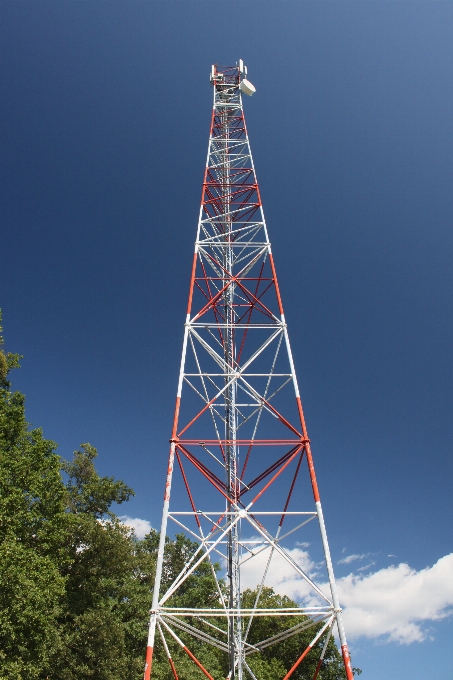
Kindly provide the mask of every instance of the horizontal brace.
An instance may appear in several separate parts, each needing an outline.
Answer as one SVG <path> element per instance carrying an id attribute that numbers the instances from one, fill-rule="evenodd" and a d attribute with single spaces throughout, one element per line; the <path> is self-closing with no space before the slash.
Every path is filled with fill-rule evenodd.
<path id="1" fill-rule="evenodd" d="M 239 230 L 235 228 L 233 233 L 245 229 L 247 229 L 253 226 L 263 226 L 264 222 L 261 220 L 238 220 L 234 222 L 235 227 L 238 225 L 247 225 Z M 200 220 L 200 224 L 209 223 L 216 218 L 203 218 Z M 267 242 L 269 244 L 271 243 Z M 226 232 L 229 233 L 231 232 Z"/>
<path id="2" fill-rule="evenodd" d="M 200 246 L 206 241 L 210 243 L 216 241 L 223 244 L 225 237 L 237 237 L 244 233 L 245 239 L 248 233 L 253 231 L 258 232 L 264 228 L 264 223 L 256 220 L 246 221 L 235 220 L 233 227 L 227 231 L 219 232 L 217 227 L 221 226 L 215 218 L 204 218 L 199 222 L 199 226 L 203 229 L 206 235 L 209 229 L 215 227 L 216 232 L 210 235 L 205 237 L 205 239 L 199 238 L 194 243 Z M 271 246 L 270 241 L 267 240 L 260 242 L 256 240 L 257 235 L 251 236 L 251 242 L 256 245 L 260 245 L 264 248 L 270 249 Z M 238 242 L 230 240 L 231 246 Z M 267 238 L 265 234 L 263 238 Z M 238 225 L 244 225 L 242 227 Z"/>
<path id="3" fill-rule="evenodd" d="M 235 202 L 230 205 L 233 209 L 228 212 L 216 214 L 217 215 L 209 215 L 209 217 L 204 219 L 203 222 L 220 222 L 228 220 L 234 217 L 240 213 L 242 213 L 253 210 L 255 211 L 260 208 L 260 203 L 250 202 L 243 203 Z M 202 204 L 205 206 L 207 204 Z"/>
<path id="4" fill-rule="evenodd" d="M 252 241 L 243 241 L 239 240 L 224 242 L 226 241 L 214 240 L 215 236 L 204 240 L 197 241 L 195 244 L 199 246 L 214 245 L 217 251 L 219 247 L 238 248 L 244 248 L 248 246 L 255 248 L 259 247 L 264 248 L 270 245 L 268 242 Z M 226 236 L 234 236 L 236 232 L 229 232 L 222 235 L 224 239 Z"/>
<path id="5" fill-rule="evenodd" d="M 224 190 L 225 188 L 242 189 L 250 189 L 255 190 L 258 188 L 258 184 L 251 182 L 242 182 L 238 179 L 243 179 L 243 175 L 246 174 L 249 169 L 244 167 L 239 169 L 245 171 L 245 172 L 237 175 L 238 181 L 235 181 L 226 183 L 222 183 L 221 179 L 213 179 L 208 182 L 203 183 L 203 188 L 217 189 Z M 210 203 L 213 200 L 225 200 L 225 194 L 221 193 L 221 194 L 210 199 L 209 200 Z"/>
<path id="6" fill-rule="evenodd" d="M 247 439 L 241 440 L 238 439 L 234 440 L 216 439 L 199 441 L 199 439 L 185 439 L 179 438 L 174 440 L 181 444 L 190 445 L 201 445 L 205 444 L 214 445 L 222 445 L 220 444 L 243 446 L 247 445 L 260 446 L 284 446 L 300 444 L 305 442 L 304 438 L 298 439 L 265 440 L 251 440 Z"/>
<path id="7" fill-rule="evenodd" d="M 276 322 L 272 324 L 253 324 L 245 322 L 236 324 L 216 323 L 209 323 L 193 322 L 189 321 L 186 325 L 190 328 L 209 328 L 213 329 L 226 328 L 233 328 L 253 330 L 256 329 L 258 330 L 263 329 L 274 329 L 277 327 L 286 327 L 286 324 L 281 322 Z"/>
<path id="8" fill-rule="evenodd" d="M 223 277 L 213 276 L 205 276 L 195 277 L 194 280 L 199 281 L 229 281 L 233 276 L 235 281 L 241 282 L 246 281 L 271 281 L 275 280 L 271 278 L 257 277 L 248 277 L 236 276 L 227 274 Z"/>
<path id="9" fill-rule="evenodd" d="M 160 614 L 178 616 L 188 616 L 195 617 L 199 616 L 212 617 L 222 617 L 229 618 L 233 617 L 264 616 L 308 616 L 312 614 L 316 615 L 333 613 L 333 608 L 312 607 L 308 608 L 278 609 L 220 609 L 170 608 L 160 607 L 155 613 Z"/>
<path id="10" fill-rule="evenodd" d="M 262 545 L 262 541 L 253 540 L 249 541 L 245 540 L 240 540 L 237 544 L 241 546 L 246 545 Z M 207 545 L 209 545 L 215 543 L 214 541 L 207 541 L 207 540 L 203 542 Z M 227 541 L 221 541 L 216 544 L 223 544 L 227 545 L 230 543 Z"/>
<path id="11" fill-rule="evenodd" d="M 243 509 L 236 511 L 225 511 L 223 510 L 219 511 L 207 512 L 199 510 L 197 511 L 182 511 L 170 512 L 168 516 L 177 515 L 204 515 L 211 516 L 220 515 L 224 516 L 231 515 L 236 515 L 242 512 L 243 514 Z M 313 511 L 253 511 L 253 516 L 260 515 L 312 515 L 314 516 L 318 514 Z M 256 542 L 261 544 L 266 543 L 265 539 Z"/>
<path id="12" fill-rule="evenodd" d="M 194 377 L 228 377 L 235 374 L 234 372 L 230 373 L 205 373 L 184 373 L 184 378 L 185 376 Z M 292 377 L 292 374 L 268 373 L 242 373 L 241 371 L 241 376 L 252 377 Z"/>

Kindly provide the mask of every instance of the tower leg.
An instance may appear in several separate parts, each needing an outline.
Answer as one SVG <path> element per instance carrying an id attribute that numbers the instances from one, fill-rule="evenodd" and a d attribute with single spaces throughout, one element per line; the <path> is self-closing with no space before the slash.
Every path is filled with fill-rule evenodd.
<path id="1" fill-rule="evenodd" d="M 165 544 L 171 488 L 175 450 L 175 445 L 173 441 L 171 444 L 168 465 L 162 519 L 161 526 L 155 577 L 151 612 L 145 665 L 144 680 L 150 680 L 156 625 L 156 615 L 159 599 L 159 595 L 162 573 Z"/>
<path id="2" fill-rule="evenodd" d="M 144 673 L 144 680 L 149 680 L 151 672 L 152 666 L 152 661 L 154 645 L 156 624 L 156 616 L 152 613 L 149 626 L 148 639 L 146 653 Z"/>
<path id="3" fill-rule="evenodd" d="M 344 629 L 338 595 L 333 570 L 333 568 L 323 515 L 321 502 L 319 499 L 316 503 L 316 507 L 320 529 L 324 551 L 330 587 L 340 641 L 347 680 L 353 680 L 353 676 L 349 652 Z"/>

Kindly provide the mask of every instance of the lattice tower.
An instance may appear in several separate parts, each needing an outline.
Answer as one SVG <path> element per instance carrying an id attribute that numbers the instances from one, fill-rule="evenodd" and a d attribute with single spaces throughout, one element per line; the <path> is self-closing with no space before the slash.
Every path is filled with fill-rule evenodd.
<path id="1" fill-rule="evenodd" d="M 313 639 L 285 675 L 287 680 L 310 653 L 319 655 L 313 680 L 318 676 L 334 623 L 338 631 L 347 679 L 353 678 L 313 461 L 278 283 L 243 111 L 242 94 L 254 89 L 246 79 L 246 70 L 241 60 L 236 67 L 212 67 L 211 80 L 214 98 L 207 158 L 195 247 L 166 482 L 144 678 L 150 680 L 156 635 L 166 651 L 175 679 L 179 676 L 170 652 L 171 645 L 178 644 L 209 679 L 213 677 L 190 649 L 190 640 L 197 639 L 224 652 L 230 680 L 257 679 L 250 667 L 249 657 L 312 627 Z M 274 567 L 292 572 L 303 594 L 300 608 L 264 609 L 259 604 L 267 578 Z M 174 605 L 176 596 L 202 563 L 209 565 L 218 595 L 216 602 L 195 608 Z M 162 588 L 169 520 L 198 544 L 172 582 Z M 325 563 L 327 588 L 319 586 L 307 567 L 307 553 L 293 548 L 315 526 Z M 294 623 L 272 637 L 250 644 L 250 632 L 258 616 L 285 617 Z M 253 607 L 242 607 L 241 578 L 245 586 L 257 587 Z M 219 561 L 220 571 L 213 566 Z"/>

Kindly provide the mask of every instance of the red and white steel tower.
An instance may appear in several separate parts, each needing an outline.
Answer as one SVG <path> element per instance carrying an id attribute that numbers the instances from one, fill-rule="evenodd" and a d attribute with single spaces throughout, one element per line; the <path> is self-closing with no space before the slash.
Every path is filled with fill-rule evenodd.
<path id="1" fill-rule="evenodd" d="M 201 640 L 225 652 L 230 680 L 257 679 L 250 667 L 249 656 L 313 626 L 313 639 L 282 680 L 287 680 L 310 652 L 321 649 L 314 677 L 318 675 L 333 625 L 337 625 L 347 680 L 353 678 L 313 461 L 278 283 L 243 111 L 242 94 L 253 94 L 242 59 L 235 67 L 212 67 L 211 78 L 214 97 L 208 150 L 192 270 L 166 482 L 144 678 L 151 677 L 154 644 L 164 645 L 175 678 L 179 677 L 167 646 L 170 639 L 179 644 L 209 679 L 213 677 L 178 635 Z M 261 609 L 259 599 L 274 564 L 292 573 L 305 594 L 299 609 Z M 208 603 L 197 608 L 175 607 L 173 596 L 202 562 L 209 564 L 218 589 L 218 607 Z M 169 520 L 199 544 L 165 593 L 161 590 L 165 543 Z M 308 571 L 293 543 L 318 524 L 316 535 L 323 550 L 328 588 L 322 589 Z M 293 617 L 294 623 L 270 638 L 251 644 L 248 640 L 253 620 L 262 615 L 270 617 Z M 242 608 L 241 585 L 251 585 L 257 589 L 253 608 Z M 212 563 L 220 562 L 225 572 L 218 574 Z M 318 644 L 322 635 L 327 639 L 324 645 Z"/>

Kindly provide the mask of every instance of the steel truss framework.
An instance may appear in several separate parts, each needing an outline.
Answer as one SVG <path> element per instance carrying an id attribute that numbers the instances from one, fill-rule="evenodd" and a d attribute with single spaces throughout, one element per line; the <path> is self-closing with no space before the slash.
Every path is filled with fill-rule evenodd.
<path id="1" fill-rule="evenodd" d="M 353 678 L 311 452 L 283 309 L 244 117 L 240 84 L 245 71 L 241 63 L 237 67 L 212 68 L 214 98 L 208 151 L 193 264 L 176 403 L 170 449 L 144 678 L 150 679 L 156 634 L 163 645 L 175 678 L 178 674 L 167 641 L 179 644 L 208 678 L 213 678 L 178 635 L 183 633 L 220 649 L 227 655 L 229 678 L 258 680 L 249 666 L 249 657 L 305 629 L 313 627 L 313 640 L 282 680 L 287 680 L 316 644 L 322 649 L 313 679 L 318 675 L 333 625 L 337 624 L 347 679 Z M 303 581 L 312 597 L 297 609 L 261 609 L 260 598 L 269 571 L 277 558 L 293 571 L 295 577 Z M 317 518 L 331 593 L 327 596 L 297 560 L 285 540 L 290 534 L 292 540 Z M 203 561 L 210 565 L 218 588 L 218 607 L 191 609 L 171 606 L 173 596 Z M 199 544 L 166 592 L 161 592 L 164 551 L 169 519 Z M 252 644 L 248 640 L 253 621 L 260 616 L 293 617 L 293 625 L 269 638 Z M 248 562 L 256 565 L 256 598 L 252 609 L 241 606 L 241 576 Z M 170 495 L 177 476 L 187 501 L 186 509 L 170 509 Z M 311 481 L 308 487 L 312 500 L 299 490 L 303 476 Z M 226 570 L 222 582 L 212 563 L 219 560 Z M 178 492 L 175 507 L 184 507 Z M 324 634 L 327 638 L 322 648 L 318 642 Z"/>

